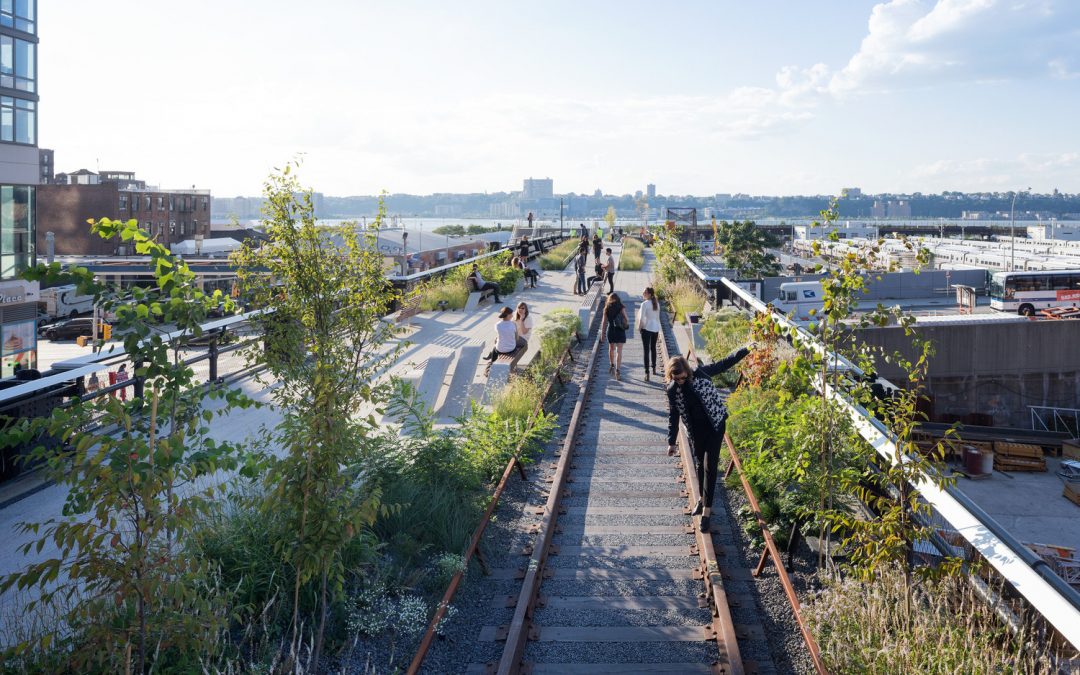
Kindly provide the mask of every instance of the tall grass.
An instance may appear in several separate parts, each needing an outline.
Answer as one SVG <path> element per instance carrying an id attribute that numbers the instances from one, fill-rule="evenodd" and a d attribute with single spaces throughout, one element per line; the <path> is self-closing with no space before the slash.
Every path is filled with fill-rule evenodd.
<path id="1" fill-rule="evenodd" d="M 569 256 L 577 250 L 579 243 L 577 239 L 570 238 L 550 250 L 539 258 L 539 265 L 542 270 L 561 270 L 565 269 Z"/>
<path id="2" fill-rule="evenodd" d="M 619 270 L 636 271 L 641 270 L 644 265 L 644 245 L 640 240 L 630 237 L 624 237 L 622 240 L 622 250 L 620 255 Z"/>
<path id="3" fill-rule="evenodd" d="M 817 639 L 827 667 L 836 673 L 1056 673 L 1049 653 L 1036 644 L 1036 636 L 1029 634 L 1013 636 L 982 600 L 978 598 L 961 577 L 947 577 L 938 581 L 922 582 L 916 590 L 916 602 L 907 604 L 905 575 L 894 567 L 880 570 L 870 583 L 852 578 L 830 582 L 804 606 L 805 615 Z"/>
<path id="4" fill-rule="evenodd" d="M 469 291 L 464 282 L 459 280 L 454 280 L 433 286 L 421 294 L 420 301 L 420 308 L 424 311 L 432 311 L 440 308 L 440 303 L 445 302 L 444 309 L 460 309 L 464 307 L 468 299 Z"/>
<path id="5" fill-rule="evenodd" d="M 678 279 L 674 282 L 660 285 L 656 289 L 659 296 L 666 302 L 673 313 L 677 322 L 682 322 L 686 320 L 688 313 L 699 313 L 703 311 L 706 298 L 696 284 L 687 279 Z"/>

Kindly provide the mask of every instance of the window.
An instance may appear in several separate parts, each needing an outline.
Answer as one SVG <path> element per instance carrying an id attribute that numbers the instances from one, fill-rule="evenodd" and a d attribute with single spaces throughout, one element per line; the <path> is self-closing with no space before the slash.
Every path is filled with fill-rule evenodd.
<path id="1" fill-rule="evenodd" d="M 157 210 L 161 211 L 164 210 L 164 197 L 158 195 L 157 200 Z"/>
<path id="2" fill-rule="evenodd" d="M 183 221 L 181 221 L 179 230 L 179 234 L 182 236 L 186 234 L 186 223 Z"/>
<path id="3" fill-rule="evenodd" d="M 0 278 L 7 279 L 13 278 L 31 266 L 34 250 L 34 245 L 31 235 L 33 231 L 34 215 L 34 187 L 2 185 L 0 189 Z"/>
<path id="4" fill-rule="evenodd" d="M 201 200 L 201 207 L 204 212 L 208 209 L 208 198 L 206 197 L 202 197 Z"/>
<path id="5" fill-rule="evenodd" d="M 171 194 L 168 199 L 168 207 L 169 211 L 173 211 L 175 208 L 175 199 Z"/>
<path id="6" fill-rule="evenodd" d="M 152 200 L 151 196 L 147 195 L 144 198 L 144 210 L 150 211 L 152 207 Z"/>
<path id="7" fill-rule="evenodd" d="M 0 37 L 0 86 L 34 93 L 36 86 L 36 45 L 31 42 L 5 35 Z"/>
<path id="8" fill-rule="evenodd" d="M 119 209 L 127 211 L 128 206 L 128 198 L 126 194 L 119 194 Z"/>
<path id="9" fill-rule="evenodd" d="M 32 34 L 36 33 L 35 21 L 36 17 L 36 0 L 0 0 L 0 25 L 12 28 Z"/>
<path id="10" fill-rule="evenodd" d="M 170 221 L 169 226 L 169 234 L 173 236 L 176 232 L 176 225 L 175 221 Z"/>
<path id="11" fill-rule="evenodd" d="M 30 144 L 34 144 L 36 139 L 36 105 L 33 101 L 7 96 L 0 96 L 0 141 Z"/>

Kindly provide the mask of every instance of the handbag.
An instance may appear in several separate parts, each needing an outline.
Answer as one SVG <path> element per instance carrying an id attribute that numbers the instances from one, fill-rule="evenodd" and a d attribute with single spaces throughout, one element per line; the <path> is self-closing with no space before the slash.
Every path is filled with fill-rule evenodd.
<path id="1" fill-rule="evenodd" d="M 613 325 L 617 328 L 626 331 L 629 327 L 628 321 L 622 311 L 620 311 L 613 320 Z"/>

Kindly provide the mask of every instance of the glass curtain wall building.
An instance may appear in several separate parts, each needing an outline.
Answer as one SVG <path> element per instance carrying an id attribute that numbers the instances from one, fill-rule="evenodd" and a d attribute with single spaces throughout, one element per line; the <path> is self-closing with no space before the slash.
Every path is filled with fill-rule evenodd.
<path id="1" fill-rule="evenodd" d="M 20 370 L 36 368 L 36 329 L 38 284 L 19 280 L 19 274 L 35 263 L 36 203 L 36 187 L 40 179 L 37 127 L 38 86 L 37 77 L 37 0 L 0 0 L 0 377 L 9 377 Z"/>

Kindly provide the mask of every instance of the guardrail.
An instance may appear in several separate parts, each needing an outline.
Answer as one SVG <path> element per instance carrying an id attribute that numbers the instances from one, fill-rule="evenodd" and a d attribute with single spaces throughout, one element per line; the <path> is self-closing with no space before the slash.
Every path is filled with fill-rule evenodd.
<path id="1" fill-rule="evenodd" d="M 458 267 L 466 265 L 510 251 L 517 249 L 520 244 L 520 240 L 510 242 L 504 247 L 478 255 L 408 275 L 391 275 L 386 278 L 397 286 L 408 286 L 430 278 L 440 276 Z M 534 246 L 529 255 L 530 260 L 542 253 L 541 245 L 550 243 L 554 245 L 566 238 L 560 235 L 549 235 L 529 240 Z"/>
<path id="2" fill-rule="evenodd" d="M 932 510 L 930 526 L 956 532 L 967 544 L 958 548 L 936 538 L 933 543 L 943 555 L 954 556 L 961 554 L 969 559 L 972 553 L 985 561 L 1074 648 L 1080 649 L 1080 594 L 1053 571 L 1045 561 L 1030 550 L 956 487 L 941 488 L 930 475 L 925 474 L 913 485 Z M 684 258 L 688 270 L 711 288 L 723 287 L 729 295 L 751 310 L 765 315 L 789 333 L 793 339 L 849 370 L 852 375 L 862 376 L 863 372 L 842 356 L 832 352 L 808 331 L 772 309 L 729 279 L 710 277 Z M 815 382 L 815 387 L 847 415 L 862 438 L 873 447 L 884 461 L 891 463 L 904 460 L 898 448 L 898 439 L 885 425 L 847 395 L 825 383 Z"/>

